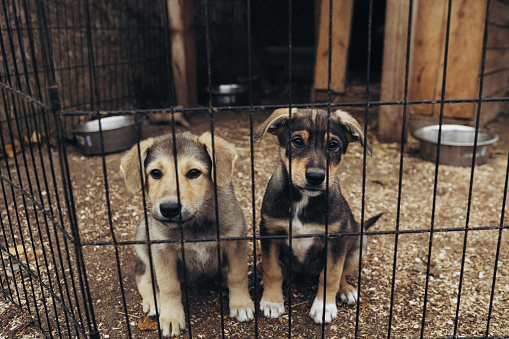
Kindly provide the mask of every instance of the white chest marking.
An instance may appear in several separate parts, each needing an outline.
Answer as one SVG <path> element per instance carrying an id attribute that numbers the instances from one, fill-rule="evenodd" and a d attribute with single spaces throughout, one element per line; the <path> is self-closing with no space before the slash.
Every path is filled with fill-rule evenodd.
<path id="1" fill-rule="evenodd" d="M 293 204 L 293 214 L 294 216 L 292 220 L 292 236 L 301 235 L 314 234 L 314 227 L 307 227 L 298 217 L 302 210 L 308 203 L 308 197 L 304 195 L 300 201 Z M 299 261 L 302 262 L 305 260 L 307 251 L 312 245 L 314 241 L 314 237 L 308 237 L 304 238 L 292 238 L 292 251 Z M 287 238 L 286 242 L 289 247 L 289 241 Z"/>
<path id="2" fill-rule="evenodd" d="M 188 254 L 186 257 L 186 261 L 192 260 L 200 267 L 205 267 L 205 265 L 210 265 L 211 259 L 217 263 L 217 255 L 215 251 L 215 243 L 186 243 L 184 249 Z M 181 257 L 181 251 L 178 256 Z"/>

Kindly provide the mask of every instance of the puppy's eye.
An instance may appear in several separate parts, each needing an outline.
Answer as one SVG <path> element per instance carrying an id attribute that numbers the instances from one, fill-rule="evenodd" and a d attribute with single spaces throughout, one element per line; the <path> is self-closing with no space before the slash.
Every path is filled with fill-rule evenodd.
<path id="1" fill-rule="evenodd" d="M 197 178 L 202 174 L 200 170 L 196 169 L 191 169 L 188 173 L 187 171 L 186 177 L 190 179 L 194 179 Z"/>
<path id="2" fill-rule="evenodd" d="M 333 140 L 331 141 L 330 141 L 328 146 L 329 148 L 329 150 L 333 151 L 339 148 L 339 143 Z"/>
<path id="3" fill-rule="evenodd" d="M 150 173 L 151 177 L 157 180 L 162 178 L 163 174 L 160 170 L 156 169 L 153 169 Z"/>
<path id="4" fill-rule="evenodd" d="M 296 147 L 300 148 L 304 146 L 304 140 L 302 138 L 298 137 L 297 137 L 293 139 L 292 140 L 292 144 Z"/>

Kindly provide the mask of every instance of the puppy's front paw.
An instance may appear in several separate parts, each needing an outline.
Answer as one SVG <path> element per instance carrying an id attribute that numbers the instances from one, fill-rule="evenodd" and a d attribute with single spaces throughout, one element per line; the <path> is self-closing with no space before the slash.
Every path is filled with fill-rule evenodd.
<path id="1" fill-rule="evenodd" d="M 146 314 L 150 317 L 151 316 L 155 316 L 156 314 L 156 309 L 154 300 L 153 296 L 151 297 L 144 298 L 142 303 L 143 311 Z M 160 304 L 157 305 L 160 307 Z"/>
<path id="2" fill-rule="evenodd" d="M 234 296 L 230 296 L 230 317 L 234 318 L 241 322 L 249 321 L 254 319 L 254 304 L 248 294 L 244 296 L 237 298 L 232 297 Z"/>
<path id="3" fill-rule="evenodd" d="M 341 301 L 349 305 L 355 305 L 356 303 L 361 301 L 361 298 L 360 298 L 356 289 L 353 289 L 353 290 L 346 292 L 341 292 L 340 297 Z"/>
<path id="4" fill-rule="evenodd" d="M 238 321 L 241 322 L 250 321 L 254 319 L 254 304 L 252 304 L 252 305 L 248 307 L 238 308 L 230 308 L 230 317 L 234 318 Z"/>
<path id="5" fill-rule="evenodd" d="M 265 317 L 270 318 L 276 318 L 278 317 L 285 312 L 284 302 L 278 303 L 268 302 L 263 299 L 260 302 L 260 308 L 262 312 L 263 312 Z"/>
<path id="6" fill-rule="evenodd" d="M 160 324 L 162 331 L 163 336 L 169 336 L 174 337 L 179 335 L 185 328 L 185 314 L 182 306 L 173 308 L 172 309 L 168 308 L 163 309 L 159 318 Z"/>
<path id="7" fill-rule="evenodd" d="M 310 315 L 316 323 L 321 324 L 323 320 L 323 301 L 315 298 L 312 306 L 310 311 Z M 325 323 L 330 323 L 333 319 L 337 318 L 337 307 L 335 303 L 330 303 L 325 305 Z"/>

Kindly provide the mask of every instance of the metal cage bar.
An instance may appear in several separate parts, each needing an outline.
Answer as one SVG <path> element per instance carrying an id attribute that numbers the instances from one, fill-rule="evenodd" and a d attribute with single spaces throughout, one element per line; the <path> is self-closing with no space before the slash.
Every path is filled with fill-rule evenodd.
<path id="1" fill-rule="evenodd" d="M 265 3 L 249 0 L 193 1 L 200 22 L 192 26 L 201 41 L 201 77 L 198 81 L 205 99 L 202 106 L 181 107 L 177 99 L 173 57 L 179 53 L 172 49 L 171 4 L 165 0 L 147 4 L 131 0 L 121 2 L 86 0 L 77 2 L 42 0 L 0 0 L 0 177 L 2 192 L 0 199 L 0 251 L 2 258 L 0 268 L 1 295 L 23 313 L 27 313 L 47 337 L 99 338 L 104 326 L 115 327 L 123 337 L 138 337 L 141 333 L 135 322 L 140 314 L 139 299 L 130 266 L 134 256 L 131 247 L 142 244 L 147 245 L 157 326 L 155 337 L 163 338 L 159 317 L 161 307 L 153 258 L 156 244 L 178 245 L 184 273 L 181 282 L 186 329 L 181 335 L 190 338 L 204 335 L 229 338 L 240 328 L 230 323 L 223 276 L 219 273 L 218 286 L 209 288 L 207 308 L 195 314 L 196 294 L 187 278 L 185 247 L 194 244 L 213 244 L 217 251 L 217 271 L 222 272 L 221 248 L 229 241 L 242 241 L 253 247 L 249 252 L 249 292 L 255 303 L 253 323 L 243 326 L 242 334 L 258 338 L 276 323 L 264 318 L 259 305 L 262 296 L 259 241 L 270 239 L 288 242 L 291 253 L 299 240 L 324 238 L 326 254 L 332 237 L 353 237 L 360 241 L 359 262 L 354 280 L 360 295 L 368 291 L 362 242 L 364 238 L 387 239 L 390 259 L 385 261 L 389 274 L 385 290 L 389 302 L 380 306 L 388 320 L 374 328 L 367 327 L 366 303 L 357 302 L 355 309 L 343 310 L 351 321 L 351 333 L 343 333 L 334 322 L 326 325 L 324 301 L 322 323 L 310 330 L 315 337 L 327 338 L 334 326 L 340 336 L 397 336 L 398 277 L 403 238 L 421 235 L 428 240 L 421 245 L 426 261 L 424 282 L 418 304 L 423 309 L 407 317 L 418 322 L 412 327 L 420 338 L 431 337 L 432 267 L 437 235 L 462 235 L 458 281 L 451 327 L 448 336 L 455 338 L 509 338 L 509 331 L 494 325 L 501 277 L 499 266 L 506 263 L 503 236 L 509 228 L 505 220 L 509 171 L 509 161 L 505 167 L 504 186 L 493 188 L 501 195 L 500 218 L 481 223 L 473 221 L 476 172 L 481 171 L 476 163 L 482 107 L 494 103 L 509 103 L 508 91 L 486 96 L 485 78 L 507 71 L 507 67 L 486 70 L 487 51 L 506 51 L 508 46 L 488 46 L 489 29 L 509 30 L 506 24 L 491 21 L 494 2 L 509 7 L 505 2 L 486 1 L 478 96 L 469 98 L 450 98 L 446 94 L 454 0 L 443 1 L 446 11 L 443 58 L 439 99 L 414 100 L 409 96 L 417 3 L 409 0 L 405 50 L 404 94 L 402 100 L 379 100 L 375 95 L 374 74 L 375 2 L 367 0 L 366 74 L 361 98 L 336 102 L 331 82 L 334 73 L 333 48 L 334 7 L 340 5 L 338 0 L 321 0 L 316 3 L 328 6 L 328 47 L 326 100 L 315 102 L 301 100 L 299 31 L 305 0 L 293 0 Z M 328 113 L 327 137 L 330 141 L 332 110 L 345 107 L 355 108 L 363 111 L 364 145 L 368 142 L 369 125 L 375 120 L 372 109 L 385 106 L 402 107 L 402 129 L 395 131 L 405 141 L 413 105 L 439 106 L 438 141 L 433 172 L 429 228 L 405 228 L 403 200 L 413 194 L 404 187 L 409 145 L 402 141 L 397 147 L 397 181 L 395 223 L 376 231 L 360 228 L 360 232 L 332 232 L 329 228 L 329 212 L 326 208 L 324 232 L 314 234 L 295 234 L 292 217 L 288 221 L 288 233 L 269 236 L 259 234 L 260 194 L 266 188 L 259 184 L 257 158 L 263 151 L 255 146 L 254 131 L 258 113 L 287 107 L 292 120 L 292 108 L 322 108 Z M 152 239 L 149 230 L 149 207 L 140 143 L 143 139 L 148 116 L 168 113 L 171 124 L 163 129 L 173 135 L 173 153 L 177 154 L 176 115 L 206 116 L 201 127 L 212 134 L 212 170 L 215 223 L 214 237 L 185 239 L 180 215 L 178 239 Z M 475 132 L 464 226 L 450 225 L 439 219 L 439 185 L 445 181 L 441 175 L 440 153 L 446 105 L 475 104 Z M 249 130 L 246 134 L 248 195 L 242 208 L 252 216 L 245 215 L 249 234 L 241 237 L 221 236 L 216 160 L 215 136 L 221 133 L 221 114 L 229 111 L 243 116 Z M 135 221 L 145 221 L 146 241 L 127 240 L 118 225 L 115 195 L 118 188 L 112 166 L 115 156 L 106 154 L 104 118 L 133 115 L 136 122 L 136 144 L 142 190 L 139 203 L 144 212 Z M 473 232 L 496 233 L 493 265 L 484 269 L 491 274 L 488 310 L 475 333 L 466 334 L 462 329 L 462 306 L 467 294 L 465 282 L 468 271 L 468 242 Z M 81 188 L 74 180 L 79 167 L 72 160 L 79 155 L 72 144 L 72 126 L 93 119 L 99 122 L 100 156 L 83 159 L 96 165 L 104 217 L 91 221 L 81 213 Z M 281 88 L 277 100 L 259 100 L 268 84 L 258 81 L 261 67 L 272 62 L 259 42 L 272 26 L 259 33 L 259 14 L 272 10 L 285 19 L 276 27 L 283 32 L 270 41 L 283 40 L 284 55 L 278 62 Z M 216 66 L 221 59 L 230 61 L 234 50 L 245 52 L 238 62 L 246 65 L 247 101 L 231 106 L 219 106 L 214 103 L 213 85 L 228 77 Z M 286 311 L 273 334 L 295 339 L 312 324 L 302 320 L 309 311 L 298 302 L 300 286 L 290 268 L 283 289 Z M 101 272 L 88 255 L 95 250 L 107 252 L 111 261 L 106 285 L 116 297 L 114 306 L 101 304 L 100 298 L 105 292 L 97 289 L 96 275 Z M 369 196 L 368 181 L 370 168 L 365 147 L 362 152 L 359 217 L 361 225 L 365 223 Z M 232 16 L 230 48 L 215 44 L 218 32 L 230 24 L 227 14 Z M 89 227 L 104 228 L 104 236 L 88 238 Z M 176 173 L 176 187 L 179 206 L 182 198 L 182 179 Z M 328 151 L 325 196 L 329 197 L 330 156 Z M 207 315 L 210 328 L 202 329 L 195 319 Z M 289 151 L 288 167 L 290 186 L 294 169 Z M 244 21 L 241 35 L 237 32 L 239 21 Z M 324 284 L 329 279 L 325 259 Z M 180 160 L 175 156 L 173 166 L 178 169 Z M 289 255 L 289 267 L 296 259 Z"/>

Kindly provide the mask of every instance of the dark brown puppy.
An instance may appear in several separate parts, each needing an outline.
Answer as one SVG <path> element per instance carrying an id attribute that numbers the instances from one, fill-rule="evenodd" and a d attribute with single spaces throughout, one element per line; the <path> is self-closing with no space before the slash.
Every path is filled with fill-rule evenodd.
<path id="1" fill-rule="evenodd" d="M 145 140 L 140 143 L 141 162 L 138 153 L 137 144 L 122 157 L 121 164 L 127 188 L 134 193 L 142 189 L 140 177 L 140 163 L 147 199 L 151 207 L 151 212 L 148 218 L 148 229 L 150 240 L 173 240 L 177 242 L 152 244 L 151 249 L 157 294 L 157 308 L 160 315 L 160 322 L 164 336 L 177 336 L 185 327 L 185 315 L 181 300 L 181 291 L 179 277 L 182 255 L 180 239 L 182 230 L 184 239 L 205 239 L 216 238 L 217 226 L 221 237 L 244 237 L 247 233 L 245 219 L 237 201 L 231 181 L 236 154 L 235 147 L 221 138 L 215 137 L 216 176 L 219 226 L 216 221 L 213 175 L 212 148 L 212 139 L 209 132 L 198 137 L 188 132 L 175 135 L 176 146 L 172 134 Z M 246 243 L 242 241 L 223 241 L 221 245 L 222 262 L 226 265 L 226 275 L 229 291 L 230 316 L 240 321 L 253 320 L 254 306 L 248 291 L 247 262 L 247 252 Z M 213 242 L 192 242 L 184 244 L 187 281 L 191 283 L 199 279 L 217 277 L 217 244 Z M 149 259 L 148 244 L 135 245 L 135 250 L 138 260 L 136 267 L 136 280 L 139 291 L 143 299 L 143 311 L 151 316 L 156 314 Z M 147 226 L 143 220 L 137 229 L 136 241 L 147 241 Z M 175 168 L 174 147 L 176 148 L 177 168 Z M 179 192 L 177 194 L 177 175 Z"/>
<path id="2" fill-rule="evenodd" d="M 289 235 L 290 219 L 292 227 L 292 235 L 324 234 L 326 222 L 329 233 L 346 232 L 361 232 L 361 225 L 355 221 L 348 204 L 341 192 L 337 176 L 338 169 L 342 155 L 346 152 L 348 144 L 353 141 L 360 141 L 370 156 L 373 149 L 369 143 L 364 146 L 364 135 L 357 121 L 346 112 L 339 110 L 330 114 L 330 136 L 327 132 L 328 115 L 326 111 L 317 109 L 292 109 L 291 119 L 289 109 L 278 109 L 263 123 L 256 129 L 254 135 L 255 141 L 259 141 L 267 131 L 278 136 L 281 159 L 270 180 L 264 196 L 261 213 L 260 236 Z M 292 239 L 292 254 L 290 251 L 288 239 L 266 239 L 261 240 L 264 291 L 260 303 L 260 307 L 266 317 L 276 318 L 284 312 L 283 294 L 282 290 L 283 274 L 281 264 L 288 264 L 290 255 L 292 255 L 292 270 L 312 275 L 319 275 L 318 292 L 309 313 L 316 323 L 328 322 L 337 317 L 336 295 L 339 289 L 341 301 L 354 305 L 358 299 L 357 290 L 346 281 L 346 277 L 358 266 L 360 243 L 359 236 L 337 236 L 328 238 L 327 253 L 324 237 L 304 237 Z M 365 230 L 380 217 L 376 216 L 367 221 L 364 225 Z M 324 287 L 324 274 L 325 260 L 327 261 L 326 283 Z M 363 239 L 363 253 L 366 253 L 366 239 Z M 290 157 L 291 159 L 291 182 L 289 176 Z M 325 315 L 323 318 L 323 306 L 325 302 Z M 328 181 L 328 196 L 325 194 Z M 327 296 L 324 302 L 324 288 Z M 327 171 L 327 159 L 329 155 L 329 159 Z"/>

